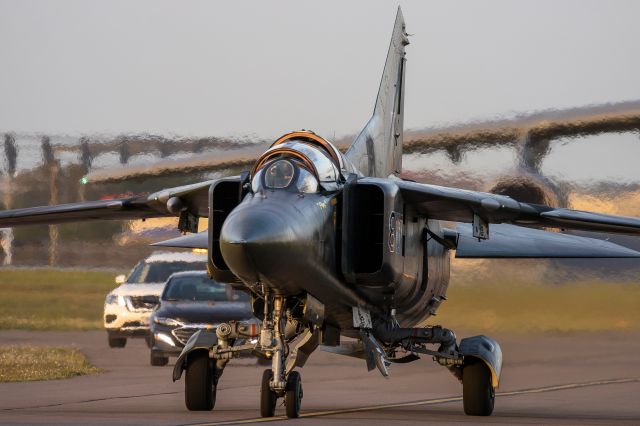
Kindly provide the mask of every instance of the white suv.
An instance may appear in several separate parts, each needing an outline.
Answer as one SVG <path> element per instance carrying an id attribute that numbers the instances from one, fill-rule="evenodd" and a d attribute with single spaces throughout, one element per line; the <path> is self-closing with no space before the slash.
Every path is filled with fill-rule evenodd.
<path id="1" fill-rule="evenodd" d="M 175 272 L 206 269 L 206 254 L 185 252 L 155 252 L 136 265 L 126 279 L 124 275 L 116 276 L 116 283 L 121 284 L 106 296 L 104 311 L 104 326 L 108 333 L 108 342 L 110 347 L 124 347 L 128 337 L 147 337 L 149 330 L 149 322 L 152 312 L 159 303 L 159 297 L 169 276 Z"/>

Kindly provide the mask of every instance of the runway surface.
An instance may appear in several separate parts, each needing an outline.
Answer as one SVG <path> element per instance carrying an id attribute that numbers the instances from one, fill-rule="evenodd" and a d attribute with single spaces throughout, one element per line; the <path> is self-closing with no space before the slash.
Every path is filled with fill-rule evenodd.
<path id="1" fill-rule="evenodd" d="M 303 418 L 291 422 L 279 416 L 270 423 L 355 425 L 390 424 L 410 425 L 415 424 L 498 423 L 503 424 L 640 424 L 640 332 L 612 332 L 600 334 L 575 334 L 535 336 L 495 336 L 502 345 L 505 361 L 494 415 L 487 418 L 467 417 L 462 412 L 461 386 L 452 375 L 426 357 L 408 365 L 392 365 L 390 379 L 383 379 L 377 371 L 367 372 L 364 361 L 320 352 L 314 353 L 302 372 L 304 392 Z M 85 353 L 93 364 L 104 370 L 102 374 L 58 381 L 0 384 L 0 423 L 7 424 L 166 424 L 174 425 L 255 423 L 265 421 L 259 418 L 259 383 L 262 369 L 251 360 L 241 360 L 228 367 L 220 382 L 215 410 L 211 412 L 189 412 L 184 408 L 183 381 L 171 382 L 171 367 L 152 367 L 148 365 L 148 350 L 143 340 L 130 340 L 124 349 L 108 349 L 105 332 L 46 332 L 0 331 L 0 344 L 75 345 Z M 284 415 L 283 406 L 275 414 Z"/>

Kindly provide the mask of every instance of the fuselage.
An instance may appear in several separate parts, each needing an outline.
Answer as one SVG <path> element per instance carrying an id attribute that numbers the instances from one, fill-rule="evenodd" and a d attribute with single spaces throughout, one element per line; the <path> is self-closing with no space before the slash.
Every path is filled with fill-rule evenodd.
<path id="1" fill-rule="evenodd" d="M 346 172 L 358 175 L 357 170 L 351 164 L 346 171 L 343 161 L 338 160 L 321 144 L 293 137 L 269 150 L 258 162 L 252 173 L 252 188 L 226 218 L 220 236 L 221 253 L 230 270 L 248 286 L 263 285 L 275 294 L 290 296 L 309 294 L 321 301 L 325 306 L 326 320 L 346 331 L 352 327 L 352 306 L 359 306 L 370 310 L 373 315 L 387 315 L 395 308 L 398 321 L 403 325 L 415 325 L 435 312 L 445 291 L 448 280 L 449 259 L 447 251 L 437 241 L 423 239 L 424 219 L 419 222 L 404 221 L 402 230 L 396 231 L 403 236 L 401 259 L 403 270 L 399 278 L 382 284 L 350 283 L 345 279 L 342 269 L 343 255 L 342 251 L 343 225 L 342 220 L 343 186 Z M 333 178 L 328 170 L 327 160 L 332 161 L 336 172 Z M 379 250 L 395 250 L 387 244 L 379 246 Z M 307 172 L 311 173 L 317 182 L 310 184 Z M 430 228 L 439 227 L 438 223 L 432 222 Z"/>

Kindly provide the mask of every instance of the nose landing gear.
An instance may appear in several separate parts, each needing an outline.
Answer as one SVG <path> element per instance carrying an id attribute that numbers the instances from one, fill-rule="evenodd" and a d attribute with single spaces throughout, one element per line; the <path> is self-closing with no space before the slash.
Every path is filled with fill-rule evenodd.
<path id="1" fill-rule="evenodd" d="M 289 311 L 285 314 L 285 297 L 264 293 L 264 316 L 262 325 L 232 321 L 219 324 L 214 332 L 203 330 L 199 331 L 190 338 L 175 364 L 173 374 L 174 381 L 179 379 L 184 371 L 186 372 L 185 391 L 185 402 L 188 410 L 212 410 L 215 404 L 217 384 L 228 362 L 235 358 L 261 353 L 267 359 L 271 359 L 271 367 L 263 372 L 261 383 L 260 412 L 263 417 L 274 417 L 277 398 L 284 398 L 287 417 L 292 418 L 299 417 L 301 402 L 303 394 L 300 374 L 294 368 L 303 367 L 310 354 L 319 346 L 318 330 L 308 325 L 303 325 Z M 294 341 L 291 352 L 288 343 Z"/>
<path id="2" fill-rule="evenodd" d="M 299 418 L 301 402 L 303 394 L 300 374 L 296 371 L 288 371 L 285 367 L 285 360 L 288 353 L 288 345 L 285 340 L 283 322 L 284 298 L 280 296 L 269 297 L 265 295 L 265 301 L 264 318 L 260 338 L 261 350 L 270 355 L 272 362 L 272 368 L 264 371 L 261 384 L 260 412 L 262 417 L 274 417 L 277 398 L 284 397 L 287 418 Z"/>

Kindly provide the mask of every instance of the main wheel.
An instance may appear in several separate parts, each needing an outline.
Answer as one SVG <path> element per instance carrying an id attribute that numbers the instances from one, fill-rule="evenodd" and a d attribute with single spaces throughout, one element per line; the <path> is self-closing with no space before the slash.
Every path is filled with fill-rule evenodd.
<path id="1" fill-rule="evenodd" d="M 209 357 L 207 351 L 197 351 L 188 355 L 185 379 L 185 403 L 187 408 L 192 411 L 208 411 L 212 410 L 215 404 L 217 387 L 214 378 L 214 369 L 213 362 Z"/>
<path id="2" fill-rule="evenodd" d="M 125 347 L 127 339 L 118 337 L 113 337 L 109 335 L 108 337 L 108 341 L 109 347 L 114 348 L 121 348 Z"/>
<path id="3" fill-rule="evenodd" d="M 303 396 L 301 377 L 297 371 L 292 371 L 287 378 L 285 398 L 286 414 L 288 418 L 298 418 L 300 414 L 301 401 Z"/>
<path id="4" fill-rule="evenodd" d="M 491 372 L 488 367 L 482 360 L 471 358 L 470 362 L 466 363 L 463 369 L 462 379 L 463 383 L 463 404 L 465 414 L 475 416 L 487 416 L 491 415 L 494 407 L 495 397 L 495 392 L 491 382 Z"/>
<path id="5" fill-rule="evenodd" d="M 261 388 L 260 407 L 260 413 L 262 417 L 273 417 L 275 413 L 275 409 L 277 398 L 276 393 L 271 389 L 269 384 L 272 378 L 272 369 L 265 369 L 262 376 Z"/>
<path id="6" fill-rule="evenodd" d="M 168 357 L 157 355 L 155 355 L 153 351 L 150 354 L 150 365 L 153 366 L 163 366 L 167 365 L 169 360 Z"/>

